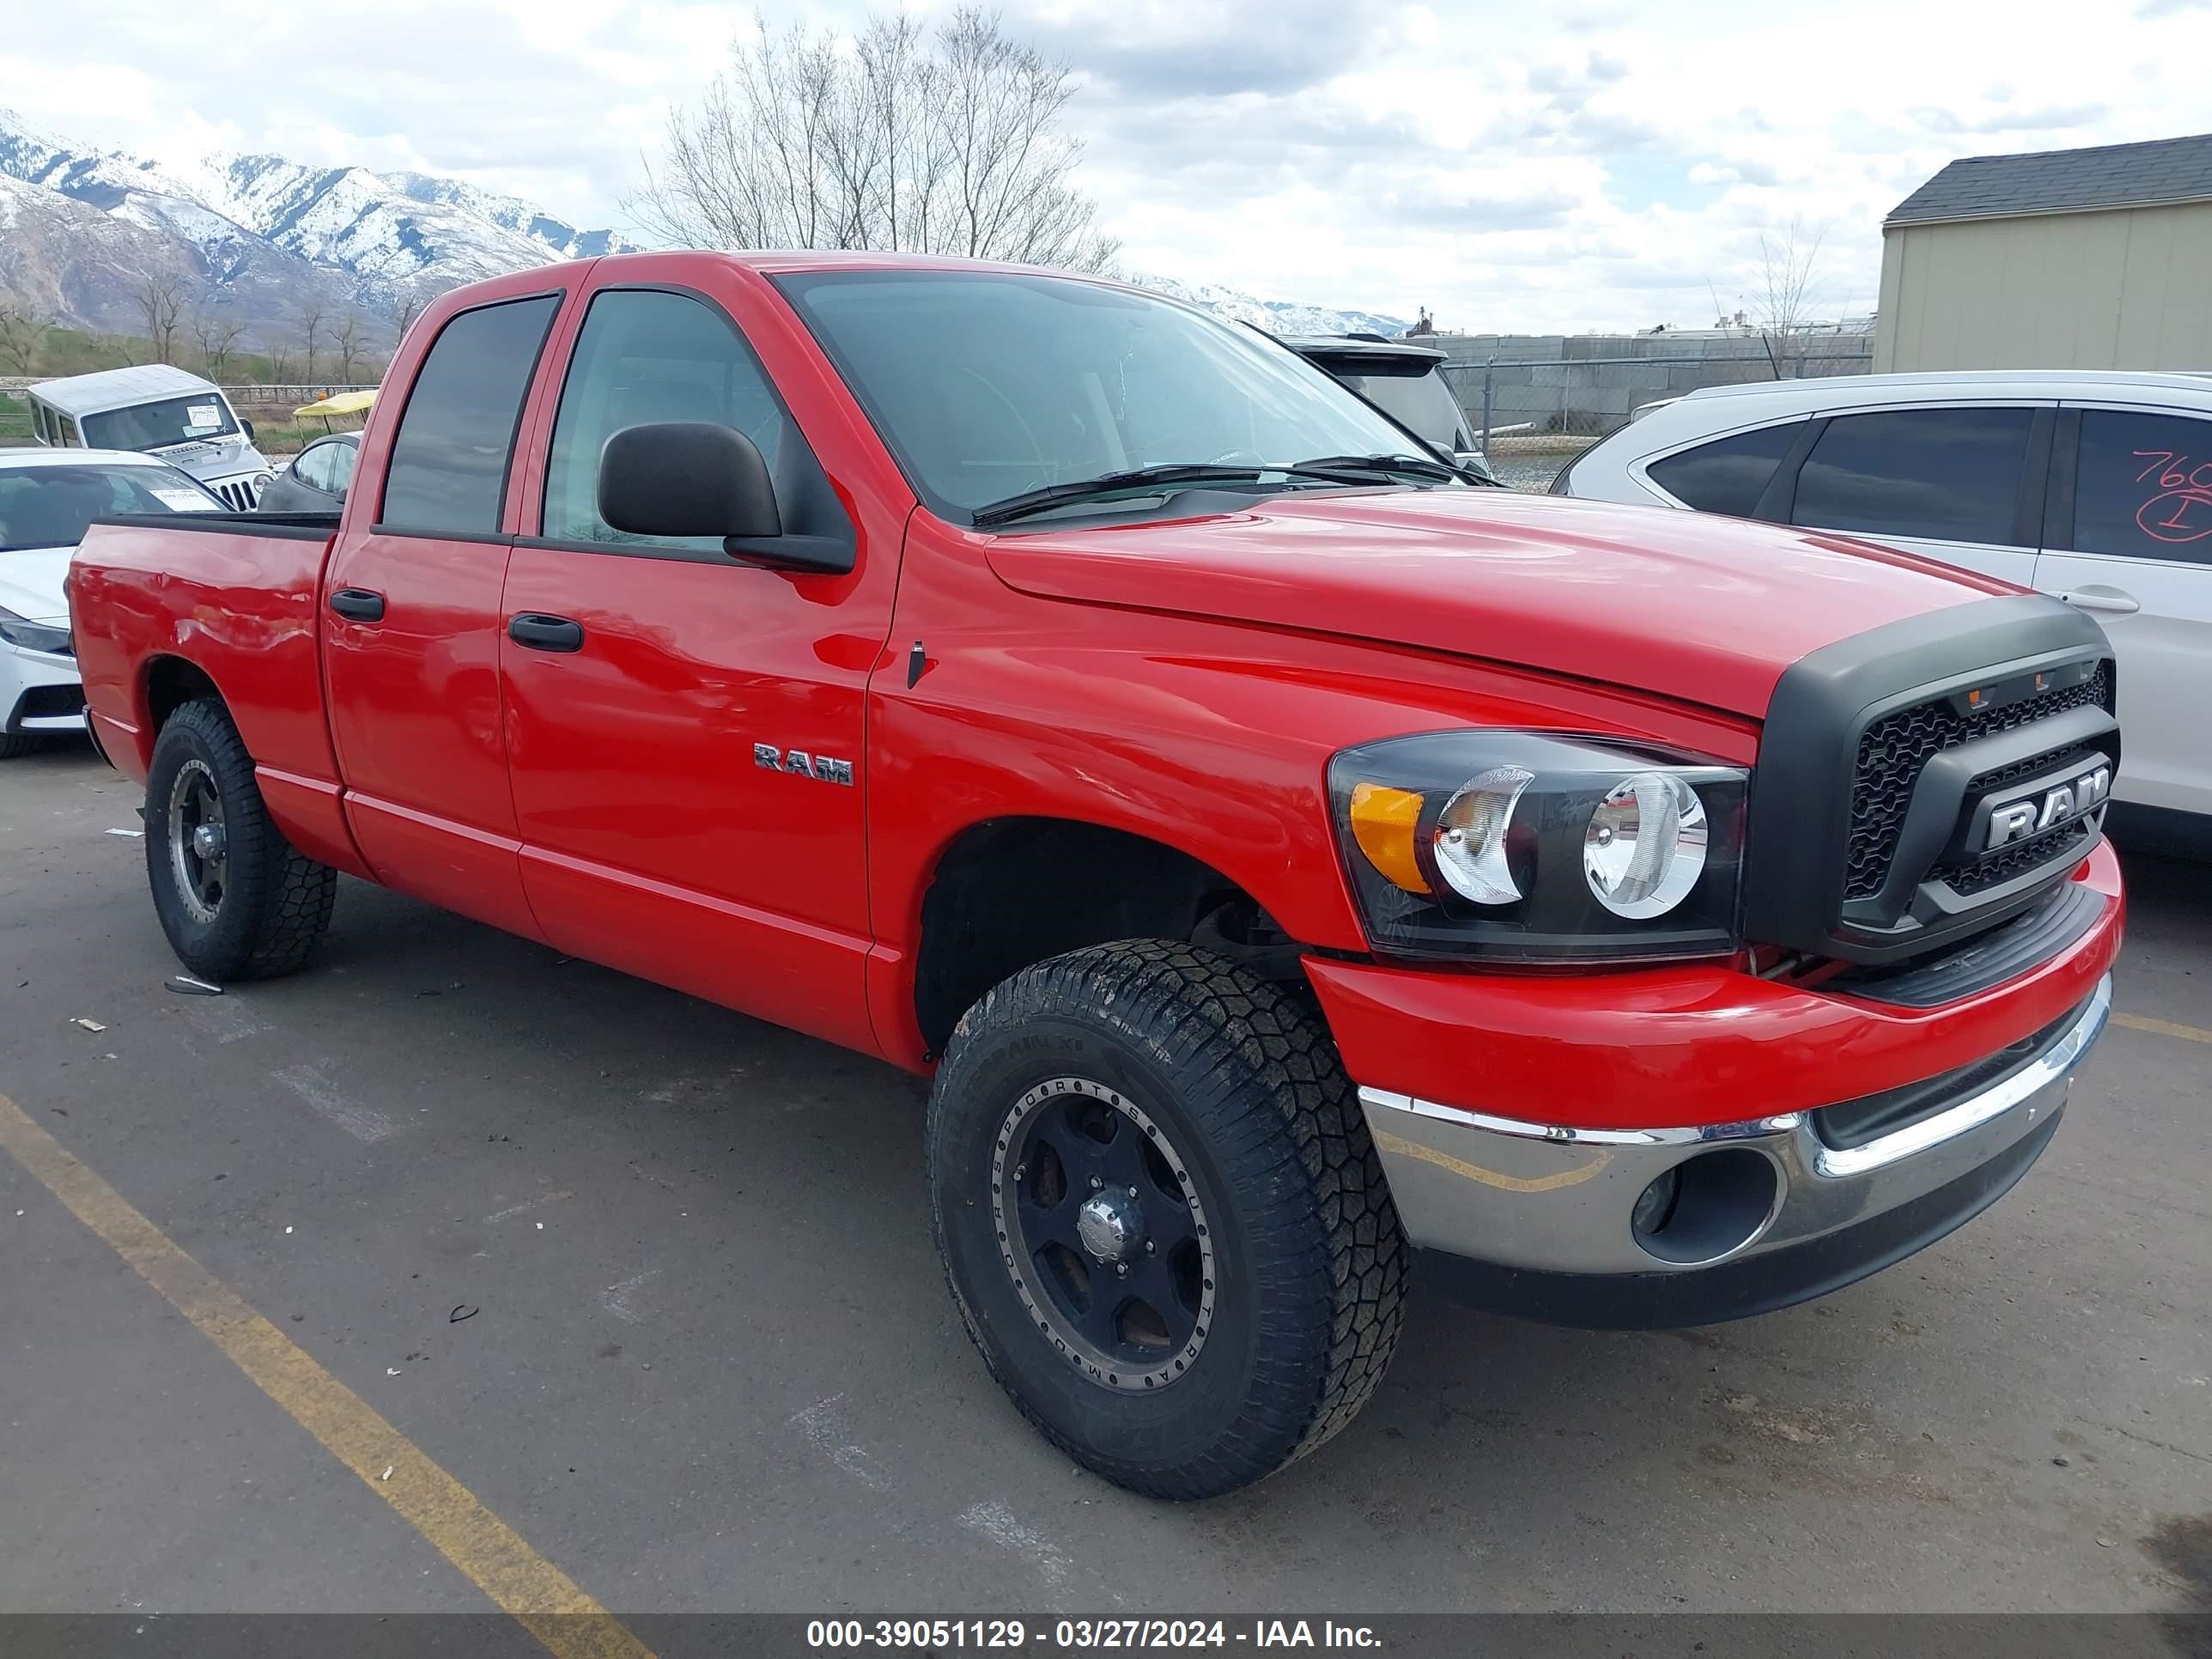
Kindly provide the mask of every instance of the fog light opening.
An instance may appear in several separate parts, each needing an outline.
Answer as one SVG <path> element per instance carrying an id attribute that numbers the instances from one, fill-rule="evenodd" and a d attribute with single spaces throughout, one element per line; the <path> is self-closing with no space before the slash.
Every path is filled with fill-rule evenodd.
<path id="1" fill-rule="evenodd" d="M 1652 1181 L 1638 1196 L 1631 1216 L 1632 1232 L 1638 1246 L 1657 1260 L 1675 1266 L 1700 1266 L 1717 1261 L 1747 1247 L 1763 1233 L 1773 1215 L 1781 1186 L 1774 1163 L 1758 1151 L 1738 1147 L 1705 1152 L 1674 1167 Z"/>

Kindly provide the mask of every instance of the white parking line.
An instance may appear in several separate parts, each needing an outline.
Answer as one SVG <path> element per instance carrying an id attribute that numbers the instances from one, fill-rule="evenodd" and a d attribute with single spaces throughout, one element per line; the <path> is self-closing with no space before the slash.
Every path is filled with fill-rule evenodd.
<path id="1" fill-rule="evenodd" d="M 389 1138 L 397 1132 L 397 1126 L 384 1115 L 351 1098 L 339 1085 L 335 1076 L 335 1062 L 325 1060 L 283 1068 L 271 1074 L 274 1079 L 295 1093 L 318 1115 L 363 1143 L 375 1143 Z"/>
<path id="2" fill-rule="evenodd" d="M 877 1492 L 889 1491 L 892 1484 L 890 1476 L 863 1447 L 851 1442 L 845 1430 L 838 1407 L 844 1396 L 842 1393 L 829 1397 L 794 1415 L 789 1421 L 800 1426 L 812 1445 L 842 1470 Z"/>
<path id="3" fill-rule="evenodd" d="M 972 1505 L 959 1517 L 963 1526 L 1029 1561 L 1051 1589 L 1062 1587 L 1073 1562 L 1045 1535 L 1019 1521 L 1002 1502 L 991 1500 Z"/>

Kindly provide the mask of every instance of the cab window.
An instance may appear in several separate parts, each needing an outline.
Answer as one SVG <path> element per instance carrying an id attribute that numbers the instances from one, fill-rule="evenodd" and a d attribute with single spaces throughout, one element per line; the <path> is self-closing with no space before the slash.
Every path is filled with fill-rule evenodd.
<path id="1" fill-rule="evenodd" d="M 2073 550 L 2085 553 L 2212 565 L 2212 419 L 2113 410 L 2087 410 L 2081 415 L 2076 474 Z"/>
<path id="2" fill-rule="evenodd" d="M 654 290 L 612 289 L 594 297 L 579 335 L 560 403 L 549 451 L 541 534 L 552 539 L 611 543 L 640 543 L 719 551 L 720 538 L 647 538 L 615 530 L 600 517 L 596 506 L 599 455 L 611 434 L 633 426 L 680 421 L 726 426 L 745 434 L 761 453 L 773 478 L 780 477 L 779 460 L 799 447 L 790 421 L 750 349 L 720 309 L 685 295 Z"/>
<path id="3" fill-rule="evenodd" d="M 548 295 L 489 305 L 459 313 L 445 324 L 416 377 L 393 440 L 379 525 L 380 529 L 483 535 L 499 532 L 506 480 L 524 400 L 546 334 L 559 305 L 559 295 Z"/>

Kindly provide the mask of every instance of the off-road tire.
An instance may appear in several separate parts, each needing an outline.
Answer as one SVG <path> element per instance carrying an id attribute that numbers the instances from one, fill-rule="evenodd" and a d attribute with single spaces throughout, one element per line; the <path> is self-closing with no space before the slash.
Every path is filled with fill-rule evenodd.
<path id="1" fill-rule="evenodd" d="M 144 846 L 154 905 L 177 957 L 196 975 L 216 982 L 277 977 L 298 970 L 329 926 L 336 896 L 337 871 L 297 853 L 270 818 L 256 782 L 253 762 L 225 708 L 215 700 L 184 702 L 167 718 L 155 743 L 148 781 Z M 179 772 L 194 759 L 206 766 L 221 803 L 227 840 L 228 883 L 211 921 L 195 919 L 180 892 L 170 833 L 169 801 Z"/>
<path id="2" fill-rule="evenodd" d="M 1135 939 L 1080 951 L 1033 965 L 993 988 L 960 1019 L 929 1100 L 927 1146 L 933 1228 L 951 1289 L 969 1336 L 1015 1405 L 1057 1448 L 1111 1481 L 1151 1497 L 1193 1500 L 1226 1492 L 1268 1475 L 1327 1441 L 1355 1417 L 1382 1378 L 1398 1338 L 1411 1255 L 1361 1110 L 1324 1025 L 1304 1001 L 1217 954 L 1182 943 Z M 1029 1091 L 1059 1077 L 1085 1077 L 1121 1092 L 1157 1122 L 1183 1158 L 1211 1224 L 1218 1288 L 1207 1340 L 1187 1371 L 1155 1393 L 1110 1389 L 1083 1374 L 1025 1310 L 1001 1246 L 991 1176 L 1010 1109 Z"/>

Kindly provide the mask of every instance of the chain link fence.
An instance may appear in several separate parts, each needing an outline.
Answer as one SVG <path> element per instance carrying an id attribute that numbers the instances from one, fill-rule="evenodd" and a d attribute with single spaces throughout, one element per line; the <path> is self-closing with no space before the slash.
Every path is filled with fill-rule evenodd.
<path id="1" fill-rule="evenodd" d="M 1731 351 L 1616 352 L 1529 357 L 1502 353 L 1447 362 L 1442 370 L 1502 482 L 1523 489 L 1544 490 L 1575 454 L 1630 422 L 1643 408 L 1711 386 L 1865 374 L 1871 368 L 1871 343 L 1851 339 L 1778 355 L 1756 341 Z"/>

